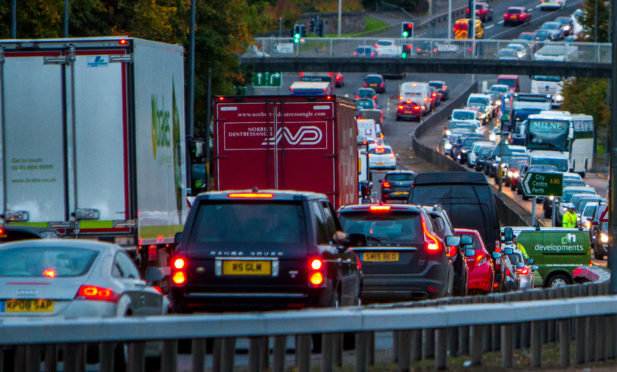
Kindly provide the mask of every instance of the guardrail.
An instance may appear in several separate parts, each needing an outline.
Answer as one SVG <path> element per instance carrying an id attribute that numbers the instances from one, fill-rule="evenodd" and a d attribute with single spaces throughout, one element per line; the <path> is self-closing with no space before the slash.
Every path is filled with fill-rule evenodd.
<path id="1" fill-rule="evenodd" d="M 213 371 L 233 371 L 237 338 L 249 338 L 248 371 L 262 371 L 271 365 L 273 371 L 284 371 L 286 336 L 296 336 L 296 364 L 299 371 L 310 371 L 311 334 L 321 334 L 321 371 L 332 371 L 337 358 L 340 362 L 342 333 L 355 334 L 355 371 L 366 371 L 374 358 L 375 332 L 393 332 L 393 361 L 401 371 L 408 370 L 413 362 L 423 359 L 434 359 L 436 369 L 446 368 L 449 355 L 470 355 L 473 366 L 482 363 L 483 352 L 501 350 L 501 363 L 504 368 L 512 367 L 515 347 L 531 347 L 531 367 L 542 367 L 542 344 L 559 341 L 561 368 L 571 365 L 571 340 L 575 341 L 575 364 L 598 360 L 613 359 L 617 356 L 617 334 L 613 331 L 617 323 L 617 296 L 608 296 L 608 282 L 605 275 L 602 282 L 571 285 L 566 287 L 408 303 L 369 306 L 362 308 L 322 309 L 280 312 L 115 318 L 53 319 L 3 318 L 0 324 L 0 361 L 14 351 L 17 371 L 40 371 L 43 352 L 45 370 L 55 371 L 61 348 L 64 371 L 82 370 L 85 364 L 85 345 L 99 345 L 99 371 L 112 371 L 115 344 L 126 344 L 129 371 L 145 371 L 145 342 L 162 341 L 161 371 L 176 371 L 178 340 L 192 340 L 193 354 L 193 371 L 202 371 L 206 353 L 205 339 L 214 339 Z M 270 337 L 274 338 L 271 362 L 270 357 Z"/>
<path id="2" fill-rule="evenodd" d="M 380 38 L 303 38 L 300 43 L 294 43 L 292 38 L 255 38 L 255 44 L 258 50 L 250 49 L 242 57 L 258 57 L 297 58 L 338 57 L 384 59 L 403 58 L 403 51 L 407 52 L 405 58 L 453 59 L 505 60 L 498 57 L 498 52 L 513 42 L 512 40 L 457 40 L 420 38 L 408 39 L 387 39 L 393 41 L 393 46 L 375 46 Z M 529 47 L 526 55 L 511 63 L 525 61 L 599 63 L 611 63 L 611 43 L 551 42 L 529 42 Z M 372 56 L 370 51 L 366 55 L 356 50 L 360 46 L 373 47 Z"/>

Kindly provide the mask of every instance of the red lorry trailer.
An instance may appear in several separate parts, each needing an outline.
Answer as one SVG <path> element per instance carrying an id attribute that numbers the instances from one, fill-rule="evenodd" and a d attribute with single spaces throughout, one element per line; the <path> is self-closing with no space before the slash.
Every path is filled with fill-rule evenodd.
<path id="1" fill-rule="evenodd" d="M 325 193 L 336 208 L 345 205 L 358 203 L 358 158 L 356 142 L 357 130 L 354 101 L 346 98 L 333 96 L 246 96 L 242 97 L 218 97 L 215 102 L 214 147 L 214 186 L 216 190 L 245 189 L 256 187 L 260 189 L 284 189 Z"/>

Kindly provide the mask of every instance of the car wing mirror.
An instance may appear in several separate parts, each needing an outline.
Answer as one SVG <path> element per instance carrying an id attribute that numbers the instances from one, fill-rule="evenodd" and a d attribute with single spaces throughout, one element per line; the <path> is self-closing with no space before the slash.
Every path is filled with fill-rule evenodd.
<path id="1" fill-rule="evenodd" d="M 517 268 L 521 268 L 525 267 L 525 264 L 521 262 L 518 262 L 516 265 Z"/>
<path id="2" fill-rule="evenodd" d="M 461 237 L 459 236 L 447 236 L 446 239 L 446 245 L 449 246 L 457 246 L 461 244 Z"/>
<path id="3" fill-rule="evenodd" d="M 498 252 L 492 252 L 492 255 L 493 259 L 498 259 L 502 257 L 502 255 Z"/>
<path id="4" fill-rule="evenodd" d="M 540 268 L 536 265 L 532 265 L 531 268 L 532 271 L 538 271 L 539 269 Z"/>
<path id="5" fill-rule="evenodd" d="M 471 248 L 465 248 L 464 253 L 466 258 L 474 257 L 475 255 L 475 250 L 472 246 Z"/>
<path id="6" fill-rule="evenodd" d="M 462 235 L 461 238 L 461 243 L 462 245 L 466 245 L 473 244 L 473 241 L 471 236 L 469 235 Z"/>
<path id="7" fill-rule="evenodd" d="M 355 247 L 359 247 L 366 246 L 366 237 L 364 234 L 358 233 L 350 233 L 349 235 L 348 233 L 346 244 L 347 242 L 347 246 Z"/>
<path id="8" fill-rule="evenodd" d="M 529 257 L 526 261 L 527 265 L 533 265 L 534 263 L 534 259 L 530 258 Z"/>
<path id="9" fill-rule="evenodd" d="M 176 245 L 179 244 L 182 239 L 182 232 L 177 232 L 174 237 L 174 241 Z"/>
<path id="10" fill-rule="evenodd" d="M 156 267 L 148 267 L 146 271 L 145 278 L 145 279 L 148 283 L 152 283 L 160 281 L 164 279 L 165 275 L 161 269 Z"/>

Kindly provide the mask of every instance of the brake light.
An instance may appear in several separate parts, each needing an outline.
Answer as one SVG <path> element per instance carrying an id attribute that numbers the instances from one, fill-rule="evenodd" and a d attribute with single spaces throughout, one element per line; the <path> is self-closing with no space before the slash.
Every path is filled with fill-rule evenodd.
<path id="1" fill-rule="evenodd" d="M 126 39 L 121 39 L 117 42 L 121 45 L 126 45 L 128 42 L 128 40 Z"/>
<path id="2" fill-rule="evenodd" d="M 383 185 L 383 187 L 387 188 L 391 187 L 391 184 L 389 182 L 385 181 L 384 181 L 382 185 Z"/>
<path id="3" fill-rule="evenodd" d="M 186 264 L 186 260 L 185 262 L 184 258 L 175 258 L 173 262 L 173 266 L 174 268 L 179 270 L 184 268 Z"/>
<path id="4" fill-rule="evenodd" d="M 391 211 L 391 206 L 389 205 L 372 205 L 369 207 L 369 211 L 374 213 L 383 212 L 387 212 Z"/>
<path id="5" fill-rule="evenodd" d="M 322 261 L 319 259 L 313 259 L 311 262 L 311 269 L 316 270 L 317 270 L 321 269 L 322 265 Z"/>
<path id="6" fill-rule="evenodd" d="M 360 97 L 361 96 L 357 95 L 356 94 L 355 99 L 360 99 Z"/>
<path id="7" fill-rule="evenodd" d="M 399 101 L 404 101 L 404 97 L 403 96 L 399 96 Z"/>
<path id="8" fill-rule="evenodd" d="M 510 272 L 509 268 L 506 268 L 506 275 L 510 276 L 511 274 L 511 270 Z"/>
<path id="9" fill-rule="evenodd" d="M 374 54 L 372 51 L 370 55 L 372 58 L 374 55 Z"/>
<path id="10" fill-rule="evenodd" d="M 434 253 L 438 252 L 441 250 L 441 246 L 438 239 L 427 230 L 426 224 L 423 218 L 421 220 L 422 224 L 422 228 L 425 236 L 425 247 L 429 252 Z"/>
<path id="11" fill-rule="evenodd" d="M 179 271 L 175 273 L 174 273 L 172 277 L 172 282 L 178 285 L 179 285 L 183 284 L 186 280 L 185 274 L 183 271 Z"/>
<path id="12" fill-rule="evenodd" d="M 362 86 L 367 87 L 368 86 L 366 82 L 362 84 L 364 85 Z"/>
<path id="13" fill-rule="evenodd" d="M 434 54 L 435 52 L 435 54 L 439 51 L 435 48 L 433 51 Z"/>
<path id="14" fill-rule="evenodd" d="M 398 105 L 398 109 L 401 110 L 405 109 L 404 108 L 404 106 L 402 105 Z"/>
<path id="15" fill-rule="evenodd" d="M 313 287 L 317 287 L 321 286 L 324 282 L 324 276 L 323 269 L 325 268 L 322 260 L 318 258 L 315 258 L 310 261 L 309 268 L 309 284 L 313 286 Z"/>
<path id="16" fill-rule="evenodd" d="M 355 56 L 357 56 L 357 52 L 354 51 L 353 54 Z"/>
<path id="17" fill-rule="evenodd" d="M 227 195 L 230 198 L 272 198 L 275 196 L 271 193 L 231 193 Z"/>
<path id="18" fill-rule="evenodd" d="M 419 47 L 417 50 L 418 53 L 421 53 L 422 51 L 421 47 L 420 49 Z"/>
<path id="19" fill-rule="evenodd" d="M 518 267 L 517 272 L 522 275 L 526 275 L 529 274 L 529 269 L 526 267 L 521 267 L 523 268 L 519 268 Z"/>
<path id="20" fill-rule="evenodd" d="M 96 286 L 88 285 L 82 285 L 79 289 L 77 294 L 75 297 L 76 300 L 87 300 L 100 301 L 115 302 L 118 300 L 119 296 L 110 289 Z"/>
<path id="21" fill-rule="evenodd" d="M 384 87 L 384 83 L 380 83 L 380 87 Z"/>
<path id="22" fill-rule="evenodd" d="M 163 294 L 163 292 L 161 288 L 162 287 L 156 286 L 152 286 L 152 288 L 160 294 Z"/>
<path id="23" fill-rule="evenodd" d="M 377 100 L 377 96 L 373 96 L 372 98 L 373 100 Z"/>
<path id="24" fill-rule="evenodd" d="M 420 106 L 414 106 L 413 109 L 416 110 L 420 110 Z"/>

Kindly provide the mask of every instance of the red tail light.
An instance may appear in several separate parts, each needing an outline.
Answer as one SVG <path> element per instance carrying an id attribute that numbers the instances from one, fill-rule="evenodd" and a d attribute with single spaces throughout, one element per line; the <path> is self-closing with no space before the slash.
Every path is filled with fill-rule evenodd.
<path id="1" fill-rule="evenodd" d="M 377 212 L 388 212 L 391 210 L 391 206 L 389 205 L 371 205 L 369 208 L 370 211 L 374 213 Z"/>
<path id="2" fill-rule="evenodd" d="M 476 261 L 477 266 L 480 266 L 486 263 L 487 262 L 487 258 L 485 254 L 482 253 L 477 256 Z"/>
<path id="3" fill-rule="evenodd" d="M 314 287 L 319 287 L 323 284 L 325 280 L 325 276 L 323 272 L 325 268 L 322 260 L 318 258 L 315 258 L 310 261 L 309 266 L 309 284 Z"/>
<path id="4" fill-rule="evenodd" d="M 426 226 L 426 224 L 423 218 L 422 219 L 422 227 L 425 237 L 425 247 L 429 252 L 434 253 L 441 251 L 441 245 L 436 237 L 429 232 Z"/>
<path id="5" fill-rule="evenodd" d="M 172 279 L 173 283 L 179 285 L 183 284 L 186 280 L 185 273 L 182 271 L 178 271 L 173 274 Z"/>
<path id="6" fill-rule="evenodd" d="M 179 270 L 184 268 L 186 266 L 186 262 L 183 258 L 177 257 L 179 258 L 175 258 L 173 262 L 173 266 L 174 268 Z"/>
<path id="7" fill-rule="evenodd" d="M 370 55 L 372 58 L 374 55 L 374 54 L 372 51 Z"/>
<path id="8" fill-rule="evenodd" d="M 363 82 L 363 86 L 366 87 L 369 85 L 365 82 L 364 84 Z"/>
<path id="9" fill-rule="evenodd" d="M 404 108 L 404 106 L 402 105 L 398 105 L 398 109 L 401 110 L 405 109 Z"/>
<path id="10" fill-rule="evenodd" d="M 387 188 L 391 187 L 391 184 L 389 182 L 385 181 L 383 183 L 383 187 Z"/>
<path id="11" fill-rule="evenodd" d="M 500 253 L 501 253 L 500 245 L 500 241 L 499 240 L 495 240 L 495 247 L 494 251 Z"/>
<path id="12" fill-rule="evenodd" d="M 356 94 L 355 99 L 360 99 L 360 97 L 361 96 L 357 95 Z"/>
<path id="13" fill-rule="evenodd" d="M 353 52 L 353 55 L 356 56 L 357 56 L 357 52 Z"/>
<path id="14" fill-rule="evenodd" d="M 509 268 L 506 268 L 506 275 L 509 275 L 507 276 L 511 275 L 511 272 Z"/>
<path id="15" fill-rule="evenodd" d="M 435 48 L 433 51 L 434 54 L 435 52 L 435 54 L 439 51 Z"/>
<path id="16" fill-rule="evenodd" d="M 420 53 L 422 52 L 422 49 L 421 48 L 417 48 L 417 52 Z"/>
<path id="17" fill-rule="evenodd" d="M 420 110 L 420 106 L 414 106 L 413 109 L 416 110 Z"/>
<path id="18" fill-rule="evenodd" d="M 380 87 L 384 87 L 384 83 L 380 83 Z"/>
<path id="19" fill-rule="evenodd" d="M 301 77 L 304 76 L 305 73 L 304 72 L 300 72 L 299 76 Z"/>
<path id="20" fill-rule="evenodd" d="M 523 267 L 521 268 L 517 268 L 517 272 L 522 275 L 525 275 L 529 274 L 529 269 L 527 267 Z"/>
<path id="21" fill-rule="evenodd" d="M 269 193 L 231 193 L 227 195 L 230 198 L 256 198 L 260 199 L 269 198 L 273 198 L 274 196 L 273 194 Z"/>
<path id="22" fill-rule="evenodd" d="M 110 289 L 96 286 L 88 285 L 82 285 L 79 289 L 77 294 L 75 297 L 76 300 L 89 300 L 98 301 L 117 302 L 119 296 Z"/>

